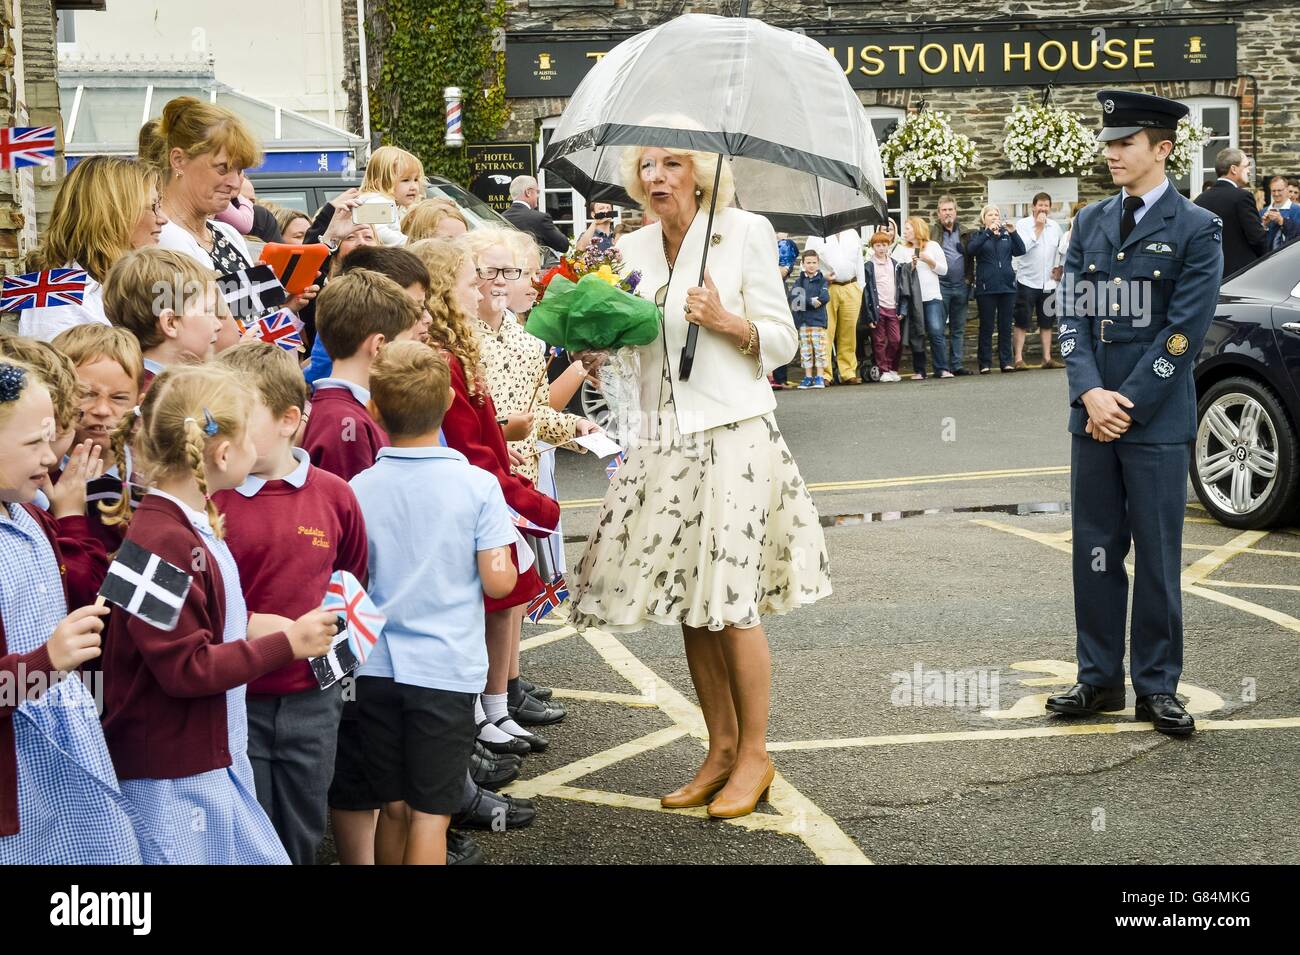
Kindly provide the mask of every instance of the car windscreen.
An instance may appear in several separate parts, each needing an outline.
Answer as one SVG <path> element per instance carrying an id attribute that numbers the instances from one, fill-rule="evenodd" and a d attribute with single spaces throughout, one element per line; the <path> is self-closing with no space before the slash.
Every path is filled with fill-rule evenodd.
<path id="1" fill-rule="evenodd" d="M 1300 283 L 1300 241 L 1293 241 L 1256 262 L 1223 283 L 1221 293 L 1235 296 L 1248 297 L 1277 302 L 1287 300 Z"/>
<path id="2" fill-rule="evenodd" d="M 471 228 L 480 228 L 484 226 L 512 227 L 504 218 L 482 199 L 452 182 L 434 182 L 429 185 L 428 195 L 448 198 L 457 204 L 470 222 Z"/>

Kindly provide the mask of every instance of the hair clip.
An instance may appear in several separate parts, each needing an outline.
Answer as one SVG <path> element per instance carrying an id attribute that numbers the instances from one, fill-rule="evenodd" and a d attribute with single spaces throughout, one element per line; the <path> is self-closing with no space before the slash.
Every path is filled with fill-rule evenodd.
<path id="1" fill-rule="evenodd" d="M 132 412 L 135 418 L 142 418 L 142 413 L 141 408 L 139 404 L 138 404 L 132 408 Z"/>
<path id="2" fill-rule="evenodd" d="M 0 402 L 6 403 L 18 400 L 26 384 L 26 373 L 22 368 L 6 363 L 0 363 Z"/>
<path id="3" fill-rule="evenodd" d="M 209 437 L 215 436 L 219 432 L 219 427 L 217 422 L 209 410 L 206 408 L 203 409 L 204 417 L 204 422 L 203 431 Z"/>

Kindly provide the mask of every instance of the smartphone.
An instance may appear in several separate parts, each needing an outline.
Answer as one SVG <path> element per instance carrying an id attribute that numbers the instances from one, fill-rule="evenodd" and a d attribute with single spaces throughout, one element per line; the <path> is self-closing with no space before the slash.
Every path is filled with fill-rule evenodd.
<path id="1" fill-rule="evenodd" d="M 389 200 L 381 200 L 379 201 L 367 201 L 353 208 L 353 221 L 357 224 L 364 224 L 375 225 L 379 224 L 392 225 L 397 222 L 397 213 L 395 201 Z"/>

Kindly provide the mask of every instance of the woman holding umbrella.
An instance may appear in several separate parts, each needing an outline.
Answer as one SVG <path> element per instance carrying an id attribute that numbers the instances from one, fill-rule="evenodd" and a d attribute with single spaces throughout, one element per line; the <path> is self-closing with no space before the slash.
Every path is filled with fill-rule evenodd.
<path id="1" fill-rule="evenodd" d="M 660 801 L 669 809 L 708 805 L 711 817 L 730 818 L 750 813 L 767 794 L 775 773 L 765 748 L 770 688 L 770 657 L 761 617 L 812 603 L 830 594 L 829 564 L 818 514 L 772 414 L 776 402 L 766 377 L 796 352 L 796 333 L 777 268 L 775 231 L 766 218 L 730 206 L 735 189 L 729 164 L 715 154 L 631 145 L 622 154 L 623 188 L 659 220 L 618 241 L 626 265 L 642 273 L 638 293 L 655 301 L 663 315 L 659 338 L 639 349 L 641 408 L 638 439 L 610 484 L 599 519 L 572 581 L 573 624 L 629 633 L 649 623 L 681 625 L 690 670 L 709 734 L 709 753 L 692 780 Z M 675 360 L 693 324 L 700 329 L 693 375 L 683 381 Z M 702 288 L 695 281 L 707 241 L 708 267 Z M 710 203 L 717 207 L 711 231 L 707 224 Z"/>

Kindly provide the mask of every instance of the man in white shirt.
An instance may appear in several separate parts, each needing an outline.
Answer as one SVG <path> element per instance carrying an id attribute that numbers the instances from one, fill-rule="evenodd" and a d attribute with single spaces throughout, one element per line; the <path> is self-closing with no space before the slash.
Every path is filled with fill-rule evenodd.
<path id="1" fill-rule="evenodd" d="M 1012 259 L 1017 281 L 1017 296 L 1014 313 L 1013 345 L 1015 369 L 1022 370 L 1026 367 L 1023 358 L 1024 343 L 1032 318 L 1036 318 L 1043 354 L 1043 368 L 1061 368 L 1065 366 L 1052 359 L 1052 331 L 1055 320 L 1045 304 L 1055 289 L 1062 270 L 1057 264 L 1057 251 L 1062 235 L 1060 225 L 1049 217 L 1053 202 L 1049 194 L 1041 192 L 1034 196 L 1031 206 L 1031 214 L 1018 220 L 1014 228 L 1024 242 L 1026 253 Z"/>
<path id="2" fill-rule="evenodd" d="M 861 378 L 857 375 L 856 354 L 857 323 L 861 306 L 865 274 L 862 240 L 857 230 L 850 227 L 829 238 L 808 237 L 806 249 L 816 251 L 820 259 L 822 272 L 830 283 L 830 300 L 827 306 L 827 322 L 826 341 L 831 353 L 832 368 L 826 370 L 827 384 L 833 383 L 833 376 L 837 375 L 840 384 L 861 384 Z"/>

